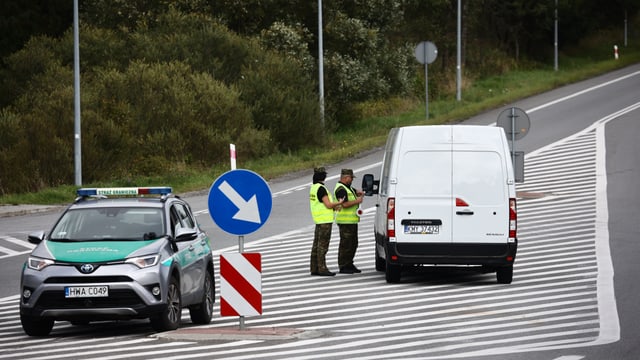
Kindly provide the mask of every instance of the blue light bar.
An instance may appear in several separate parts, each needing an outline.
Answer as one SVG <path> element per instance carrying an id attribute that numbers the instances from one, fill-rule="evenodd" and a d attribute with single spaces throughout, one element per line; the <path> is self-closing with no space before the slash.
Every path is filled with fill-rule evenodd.
<path id="1" fill-rule="evenodd" d="M 111 196 L 124 196 L 147 195 L 167 195 L 173 192 L 171 187 L 117 187 L 113 188 L 82 188 L 77 190 L 77 196 L 96 196 L 100 195 Z"/>

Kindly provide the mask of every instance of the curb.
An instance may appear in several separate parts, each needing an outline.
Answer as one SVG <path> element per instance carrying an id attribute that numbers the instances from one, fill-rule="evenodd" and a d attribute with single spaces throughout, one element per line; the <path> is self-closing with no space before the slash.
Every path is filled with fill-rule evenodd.
<path id="1" fill-rule="evenodd" d="M 58 211 L 66 207 L 62 205 L 0 205 L 0 217 L 9 217 L 18 216 L 37 213 L 42 213 Z"/>

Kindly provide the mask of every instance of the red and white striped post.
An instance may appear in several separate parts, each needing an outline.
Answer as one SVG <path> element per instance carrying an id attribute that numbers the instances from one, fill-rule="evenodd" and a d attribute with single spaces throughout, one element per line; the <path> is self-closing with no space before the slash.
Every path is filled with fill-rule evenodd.
<path id="1" fill-rule="evenodd" d="M 231 170 L 236 170 L 236 153 L 235 144 L 230 144 L 230 156 Z"/>
<path id="2" fill-rule="evenodd" d="M 227 253 L 220 256 L 220 273 L 221 281 L 220 288 L 221 292 L 220 305 L 221 316 L 240 316 L 240 329 L 244 330 L 244 316 L 254 316 L 262 314 L 261 273 L 261 253 Z"/>
<path id="3" fill-rule="evenodd" d="M 614 45 L 614 57 L 617 61 L 619 57 L 618 50 L 618 46 L 616 45 Z"/>

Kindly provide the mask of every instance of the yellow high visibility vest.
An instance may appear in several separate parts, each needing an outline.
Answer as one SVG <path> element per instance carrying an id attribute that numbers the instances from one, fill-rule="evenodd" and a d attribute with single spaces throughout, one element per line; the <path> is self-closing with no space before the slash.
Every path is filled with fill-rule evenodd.
<path id="1" fill-rule="evenodd" d="M 359 216 L 357 213 L 358 209 L 357 205 L 347 208 L 343 208 L 336 213 L 336 223 L 341 224 L 357 224 L 359 221 Z M 351 189 L 347 187 L 342 183 L 338 182 L 335 187 L 334 191 L 334 195 L 340 187 L 344 188 L 347 193 L 347 198 L 344 202 L 356 200 L 356 195 Z"/>
<path id="2" fill-rule="evenodd" d="M 315 224 L 319 224 L 332 223 L 334 220 L 334 213 L 333 209 L 328 209 L 324 204 L 321 199 L 317 199 L 317 192 L 320 187 L 324 187 L 327 192 L 328 197 L 330 202 L 333 202 L 332 197 L 329 191 L 322 183 L 316 183 L 311 186 L 309 197 L 311 214 Z"/>

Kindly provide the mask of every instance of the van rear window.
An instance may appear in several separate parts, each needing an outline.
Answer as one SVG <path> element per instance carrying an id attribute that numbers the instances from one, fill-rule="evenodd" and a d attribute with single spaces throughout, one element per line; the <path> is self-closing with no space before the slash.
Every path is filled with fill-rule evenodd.
<path id="1" fill-rule="evenodd" d="M 506 177 L 504 173 L 503 164 L 501 157 L 497 152 L 485 151 L 455 151 L 453 157 L 454 161 L 453 176 L 454 195 L 458 195 L 464 196 L 465 201 L 478 205 L 498 205 L 504 203 L 506 198 Z"/>
<path id="2" fill-rule="evenodd" d="M 409 196 L 439 196 L 451 194 L 451 173 L 452 169 L 451 164 L 451 159 L 452 153 L 449 151 L 410 151 L 405 153 L 398 167 L 398 186 L 397 193 Z"/>
<path id="3" fill-rule="evenodd" d="M 471 204 L 482 205 L 496 205 L 505 202 L 505 188 L 506 180 L 501 158 L 498 153 L 489 151 L 411 151 L 405 153 L 401 161 L 402 165 L 398 167 L 398 193 L 404 196 L 431 197 L 438 197 L 451 194 L 455 197 L 462 197 Z"/>

